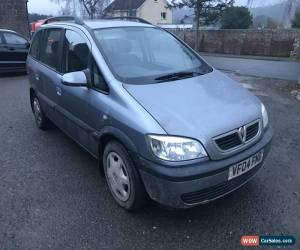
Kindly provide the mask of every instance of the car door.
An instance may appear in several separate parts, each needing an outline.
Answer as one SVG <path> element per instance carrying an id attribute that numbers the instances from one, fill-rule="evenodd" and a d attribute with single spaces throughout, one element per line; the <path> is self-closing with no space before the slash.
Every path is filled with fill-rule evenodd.
<path id="1" fill-rule="evenodd" d="M 5 42 L 3 36 L 2 32 L 0 30 L 0 72 L 5 70 L 5 68 L 9 66 L 6 65 L 8 65 L 7 60 L 8 62 L 7 55 L 8 55 L 7 52 L 7 47 Z"/>
<path id="2" fill-rule="evenodd" d="M 18 68 L 24 68 L 28 54 L 29 44 L 28 40 L 21 36 L 21 35 L 11 32 L 3 32 L 3 38 L 6 45 L 6 52 L 5 57 L 8 63 L 9 67 Z"/>
<path id="3" fill-rule="evenodd" d="M 34 36 L 32 40 L 31 47 L 29 53 L 27 66 L 27 70 L 29 81 L 33 86 L 36 92 L 40 92 L 44 93 L 42 81 L 41 83 L 40 78 L 40 51 L 43 39 L 43 30 L 39 30 Z M 46 107 L 44 108 L 43 106 L 43 110 L 47 108 Z"/>
<path id="4" fill-rule="evenodd" d="M 47 115 L 54 123 L 63 128 L 63 123 L 62 118 L 60 114 L 57 110 L 61 94 L 61 82 L 62 72 L 61 65 L 62 43 L 64 29 L 60 28 L 56 28 L 54 27 L 43 30 L 43 36 L 42 36 L 39 54 L 39 60 L 36 67 L 34 69 L 34 76 L 36 81 L 38 82 L 39 88 L 38 96 L 44 107 Z"/>
<path id="5" fill-rule="evenodd" d="M 110 121 L 108 115 L 109 115 L 111 106 L 113 106 L 113 102 L 109 93 L 109 88 L 102 73 L 95 60 L 91 58 L 90 68 L 91 76 L 91 87 L 89 91 L 89 95 L 88 104 L 89 102 L 88 111 L 88 118 L 87 120 L 88 126 L 92 128 L 92 131 L 98 132 L 102 130 L 104 126 L 109 124 Z M 97 156 L 98 152 L 98 142 L 94 136 L 90 135 L 89 141 L 90 151 L 94 152 Z"/>
<path id="6" fill-rule="evenodd" d="M 61 94 L 59 97 L 59 105 L 64 117 L 64 126 L 68 134 L 76 141 L 88 150 L 90 151 L 89 138 L 92 129 L 87 125 L 88 109 L 88 101 L 90 93 L 89 88 L 85 87 L 75 87 L 63 85 L 61 87 Z M 64 34 L 63 57 L 62 63 L 63 67 L 63 74 L 87 70 L 90 57 L 90 50 L 91 46 L 89 41 L 85 35 L 78 31 L 66 29 Z"/>

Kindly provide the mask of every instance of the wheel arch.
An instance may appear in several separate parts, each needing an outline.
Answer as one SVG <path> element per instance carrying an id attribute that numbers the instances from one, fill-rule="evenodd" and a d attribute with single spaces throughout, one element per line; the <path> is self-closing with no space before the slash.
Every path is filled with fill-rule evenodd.
<path id="1" fill-rule="evenodd" d="M 103 168 L 102 159 L 103 161 L 103 153 L 107 143 L 113 140 L 117 141 L 125 147 L 129 154 L 131 156 L 133 152 L 135 153 L 137 152 L 137 148 L 133 142 L 133 140 L 125 133 L 119 129 L 110 126 L 106 126 L 101 132 L 102 133 L 97 133 L 96 137 L 98 138 L 98 153 L 100 169 Z"/>
<path id="2" fill-rule="evenodd" d="M 30 91 L 30 103 L 32 111 L 33 111 L 33 99 L 35 95 L 36 97 L 36 92 L 31 86 Z"/>

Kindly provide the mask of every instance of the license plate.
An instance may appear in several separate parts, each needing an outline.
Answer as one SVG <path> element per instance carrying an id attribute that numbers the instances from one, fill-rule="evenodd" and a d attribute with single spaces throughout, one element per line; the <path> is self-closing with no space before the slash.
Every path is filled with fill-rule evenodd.
<path id="1" fill-rule="evenodd" d="M 230 180 L 239 176 L 247 172 L 262 162 L 263 158 L 263 150 L 254 155 L 234 165 L 229 168 L 229 173 L 228 180 Z"/>

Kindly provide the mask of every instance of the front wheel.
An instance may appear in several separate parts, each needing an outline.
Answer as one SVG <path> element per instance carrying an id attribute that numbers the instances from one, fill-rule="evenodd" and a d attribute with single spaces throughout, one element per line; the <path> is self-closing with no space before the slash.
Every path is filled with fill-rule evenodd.
<path id="1" fill-rule="evenodd" d="M 123 208 L 130 211 L 139 209 L 144 205 L 147 199 L 147 195 L 139 175 L 127 151 L 121 144 L 116 141 L 113 141 L 108 143 L 104 151 L 103 158 L 103 163 L 106 180 L 108 184 L 111 193 L 116 202 Z"/>

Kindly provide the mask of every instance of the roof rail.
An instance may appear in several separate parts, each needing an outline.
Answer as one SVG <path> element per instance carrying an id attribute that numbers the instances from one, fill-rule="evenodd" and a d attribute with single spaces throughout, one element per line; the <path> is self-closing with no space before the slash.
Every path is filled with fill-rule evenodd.
<path id="1" fill-rule="evenodd" d="M 84 21 L 78 17 L 76 15 L 74 18 L 76 24 L 81 25 L 85 25 Z"/>
<path id="2" fill-rule="evenodd" d="M 80 25 L 84 25 L 84 23 L 81 19 L 76 16 L 56 16 L 58 17 L 53 17 L 49 18 L 44 21 L 44 24 L 47 24 L 55 22 L 61 22 L 65 21 L 67 22 L 71 21 L 75 22 L 75 23 Z"/>
<path id="3" fill-rule="evenodd" d="M 146 24 L 148 24 L 152 25 L 153 24 L 149 22 L 142 18 L 129 16 L 116 17 L 106 16 L 105 16 L 101 19 L 112 20 L 123 20 L 134 21 Z"/>

